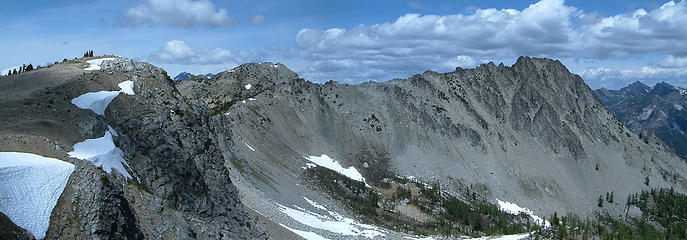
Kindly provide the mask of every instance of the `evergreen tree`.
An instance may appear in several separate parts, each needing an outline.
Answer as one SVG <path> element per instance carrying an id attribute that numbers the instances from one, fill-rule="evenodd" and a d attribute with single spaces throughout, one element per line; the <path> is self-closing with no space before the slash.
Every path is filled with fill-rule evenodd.
<path id="1" fill-rule="evenodd" d="M 26 66 L 26 71 L 30 71 L 34 70 L 34 68 L 32 64 L 30 62 L 29 65 Z"/>
<path id="2" fill-rule="evenodd" d="M 10 71 L 9 69 L 8 72 L 7 76 L 10 76 L 12 73 L 11 69 Z"/>
<path id="3" fill-rule="evenodd" d="M 649 186 L 650 180 L 648 175 L 647 177 L 646 175 L 644 184 L 647 186 Z"/>
<path id="4" fill-rule="evenodd" d="M 15 75 L 13 74 L 17 74 L 17 69 L 13 69 L 13 70 L 12 74 Z"/>
<path id="5" fill-rule="evenodd" d="M 554 214 L 552 218 L 552 222 L 551 222 L 554 226 L 559 224 L 559 219 L 557 213 L 558 212 L 554 212 Z"/>
<path id="6" fill-rule="evenodd" d="M 604 200 L 602 195 L 600 195 L 598 201 L 598 207 L 603 207 L 603 204 Z"/>

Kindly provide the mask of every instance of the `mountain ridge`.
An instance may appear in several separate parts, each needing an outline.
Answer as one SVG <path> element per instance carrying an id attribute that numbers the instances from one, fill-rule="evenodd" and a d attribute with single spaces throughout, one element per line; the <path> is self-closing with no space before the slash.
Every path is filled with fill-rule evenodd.
<path id="1" fill-rule="evenodd" d="M 648 146 L 610 114 L 580 77 L 571 73 L 557 60 L 522 57 L 512 66 L 483 64 L 474 69 L 457 68 L 454 72 L 441 74 L 429 71 L 404 79 L 396 79 L 385 82 L 367 82 L 355 85 L 337 83 L 332 81 L 323 84 L 307 82 L 290 71 L 277 71 L 269 63 L 243 65 L 233 70 L 220 73 L 213 81 L 177 83 L 179 90 L 188 100 L 203 100 L 215 113 L 214 122 L 220 139 L 227 139 L 220 146 L 226 152 L 236 152 L 236 157 L 257 169 L 269 169 L 269 178 L 282 179 L 268 183 L 296 181 L 284 179 L 278 175 L 302 174 L 298 168 L 284 168 L 273 162 L 280 158 L 288 166 L 303 164 L 298 156 L 326 154 L 344 164 L 362 170 L 363 176 L 388 175 L 412 176 L 427 182 L 437 181 L 450 190 L 462 185 L 482 186 L 479 193 L 491 198 L 512 199 L 522 205 L 542 207 L 531 210 L 542 215 L 568 211 L 584 215 L 595 209 L 598 195 L 613 191 L 620 195 L 643 187 L 646 175 L 671 177 L 685 174 L 670 167 L 676 160 L 655 146 Z M 258 67 L 253 73 L 262 73 L 252 78 L 238 78 L 244 66 Z M 640 163 L 655 166 L 650 172 L 636 167 Z M 499 182 L 515 182 L 519 188 L 506 188 Z M 646 149 L 647 154 L 640 154 L 629 149 Z M 663 162 L 650 163 L 651 155 Z M 684 182 L 679 182 L 665 183 L 684 187 Z M 551 175 L 534 170 L 543 166 L 543 172 L 556 173 Z M 371 161 L 383 166 L 374 170 Z M 261 87 L 244 89 L 248 84 Z M 620 208 L 613 208 L 608 211 L 621 212 Z M 256 150 L 245 150 L 244 144 Z M 449 168 L 457 174 L 446 174 Z M 573 200 L 582 196 L 588 200 Z M 281 130 L 295 128 L 294 132 Z M 426 142 L 446 144 L 430 145 Z M 450 181 L 453 176 L 463 176 Z M 228 136 L 240 136 L 233 140 Z M 281 149 L 276 152 L 269 148 Z"/>
<path id="2" fill-rule="evenodd" d="M 212 238 L 267 239 L 271 237 L 297 238 L 298 230 L 332 239 L 417 237 L 418 232 L 433 234 L 447 227 L 452 236 L 484 236 L 493 231 L 505 235 L 504 229 L 478 228 L 476 223 L 494 227 L 497 223 L 510 225 L 512 233 L 530 232 L 530 228 L 518 224 L 530 218 L 503 214 L 497 207 L 504 202 L 521 206 L 540 216 L 569 212 L 588 217 L 600 212 L 615 216 L 626 212 L 621 202 L 597 207 L 598 196 L 614 192 L 619 200 L 648 187 L 671 187 L 680 192 L 687 191 L 687 164 L 664 149 L 660 143 L 639 137 L 613 117 L 579 76 L 573 74 L 558 60 L 521 57 L 511 66 L 491 63 L 446 73 L 427 71 L 404 79 L 356 84 L 309 82 L 280 63 L 246 63 L 212 77 L 173 81 L 164 70 L 149 64 L 114 56 L 79 59 L 0 79 L 0 151 L 29 152 L 68 161 L 76 166 L 52 213 L 46 238 Z M 69 157 L 68 153 L 77 142 L 102 137 L 102 132 L 111 133 L 133 179 L 128 181 L 117 169 L 109 173 L 90 162 Z M 75 106 L 70 100 L 85 94 L 121 88 L 122 81 L 131 81 L 134 94 L 116 94 L 102 115 Z M 450 215 L 459 205 L 471 209 L 495 209 L 490 214 Z M 312 223 L 334 223 L 356 231 L 340 231 L 328 225 Z M 356 172 L 361 178 L 351 179 L 341 172 Z M 88 71 L 96 61 L 100 70 Z M 22 91 L 22 84 L 31 84 L 32 88 Z"/>
<path id="3" fill-rule="evenodd" d="M 643 135 L 655 135 L 660 139 L 667 144 L 669 148 L 682 158 L 687 159 L 687 126 L 687 113 L 684 112 L 683 108 L 687 103 L 687 90 L 669 84 L 664 82 L 658 83 L 653 87 L 649 87 L 638 81 L 630 85 L 619 90 L 614 90 L 600 89 L 595 91 L 601 100 L 608 108 L 611 112 L 636 133 L 644 133 Z"/>

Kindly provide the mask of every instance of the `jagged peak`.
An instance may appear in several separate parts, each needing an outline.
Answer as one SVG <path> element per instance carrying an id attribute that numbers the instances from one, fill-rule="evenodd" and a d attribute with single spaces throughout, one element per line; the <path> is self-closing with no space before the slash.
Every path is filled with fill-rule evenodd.
<path id="1" fill-rule="evenodd" d="M 649 88 L 651 88 L 640 81 L 638 80 L 628 85 L 629 86 L 636 86 Z"/>
<path id="2" fill-rule="evenodd" d="M 652 88 L 646 85 L 639 81 L 635 81 L 627 86 L 620 89 L 619 91 L 624 94 L 637 95 L 645 94 L 649 92 Z"/>

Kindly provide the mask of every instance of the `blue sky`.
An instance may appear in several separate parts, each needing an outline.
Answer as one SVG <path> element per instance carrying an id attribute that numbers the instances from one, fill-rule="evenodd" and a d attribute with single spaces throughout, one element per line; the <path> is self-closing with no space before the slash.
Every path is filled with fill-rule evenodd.
<path id="1" fill-rule="evenodd" d="M 315 1 L 297 0 L 291 1 L 161 0 L 84 1 L 66 0 L 61 1 L 21 1 L 0 5 L 0 29 L 4 34 L 0 41 L 0 70 L 30 62 L 39 65 L 81 55 L 85 50 L 92 49 L 98 54 L 112 54 L 152 63 L 167 70 L 172 77 L 182 71 L 198 74 L 226 70 L 246 62 L 282 62 L 308 80 L 320 82 L 332 79 L 341 82 L 384 81 L 399 77 L 406 78 L 428 69 L 443 72 L 452 71 L 457 66 L 468 68 L 490 61 L 511 65 L 521 54 L 559 59 L 573 72 L 581 75 L 592 88 L 606 87 L 616 89 L 639 79 L 650 85 L 663 81 L 687 88 L 687 1 L 578 1 L 549 0 L 533 1 L 514 0 L 450 1 Z"/>

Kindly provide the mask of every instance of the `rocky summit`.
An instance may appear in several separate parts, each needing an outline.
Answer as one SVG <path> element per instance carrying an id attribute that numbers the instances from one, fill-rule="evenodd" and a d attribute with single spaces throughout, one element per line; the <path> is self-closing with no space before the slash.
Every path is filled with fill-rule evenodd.
<path id="1" fill-rule="evenodd" d="M 614 117 L 581 78 L 553 59 L 521 57 L 512 66 L 490 63 L 446 73 L 427 71 L 406 79 L 352 84 L 308 82 L 281 63 L 248 63 L 212 76 L 173 81 L 164 70 L 149 64 L 115 56 L 82 58 L 0 78 L 0 174 L 16 176 L 0 183 L 0 191 L 10 197 L 0 205 L 1 236 L 9 238 L 86 239 L 392 239 L 428 237 L 446 239 L 502 235 L 518 238 L 534 237 L 560 225 L 557 214 L 590 218 L 601 215 L 616 219 L 639 219 L 650 211 L 640 206 L 632 207 L 634 193 L 653 188 L 670 188 L 671 194 L 687 192 L 687 164 L 659 141 L 648 141 Z M 35 198 L 45 199 L 32 210 L 46 212 L 49 219 L 30 218 L 20 205 L 21 195 L 11 186 L 17 178 L 32 188 L 36 173 L 51 176 L 41 165 L 16 163 L 17 151 L 47 164 L 68 163 L 59 173 L 69 177 L 62 181 L 39 178 L 56 191 L 32 193 Z M 625 94 L 645 94 L 640 90 L 629 90 Z M 656 226 L 671 228 L 657 220 Z"/>

